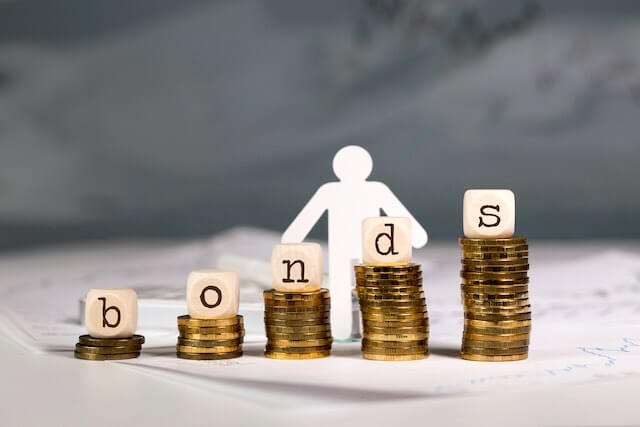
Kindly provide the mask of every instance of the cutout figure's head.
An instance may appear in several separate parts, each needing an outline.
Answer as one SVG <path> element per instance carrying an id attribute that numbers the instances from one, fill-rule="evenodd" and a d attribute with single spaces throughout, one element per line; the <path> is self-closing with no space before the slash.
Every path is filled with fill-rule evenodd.
<path id="1" fill-rule="evenodd" d="M 359 146 L 353 145 L 342 147 L 335 155 L 333 161 L 333 169 L 336 176 L 342 181 L 364 181 L 371 173 L 373 166 L 373 162 L 371 157 L 367 150 Z"/>

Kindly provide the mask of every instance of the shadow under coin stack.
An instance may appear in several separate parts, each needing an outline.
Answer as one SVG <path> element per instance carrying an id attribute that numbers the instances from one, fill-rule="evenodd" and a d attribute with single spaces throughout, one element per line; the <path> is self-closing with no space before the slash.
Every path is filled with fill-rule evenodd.
<path id="1" fill-rule="evenodd" d="M 194 319 L 188 315 L 178 316 L 178 324 L 179 336 L 176 348 L 178 358 L 196 360 L 219 360 L 239 357 L 243 355 L 242 346 L 245 333 L 242 316 L 238 315 L 225 319 Z"/>
<path id="2" fill-rule="evenodd" d="M 521 237 L 510 238 L 460 238 L 459 242 L 462 250 L 462 298 L 464 309 L 464 328 L 461 353 L 463 359 L 479 361 L 511 361 L 527 359 L 531 324 L 531 310 L 528 291 L 528 247 L 526 239 Z"/>
<path id="3" fill-rule="evenodd" d="M 139 335 L 135 335 L 125 338 L 95 338 L 89 335 L 83 335 L 79 337 L 79 341 L 76 345 L 74 353 L 75 357 L 79 359 L 90 360 L 120 360 L 136 358 L 140 355 L 142 345 L 145 340 L 143 336 Z"/>
<path id="4" fill-rule="evenodd" d="M 265 314 L 265 327 L 267 339 L 267 344 L 264 353 L 266 357 L 276 359 L 309 359 L 325 357 L 329 356 L 332 343 L 332 337 L 329 319 L 330 309 L 330 298 L 328 289 L 322 289 L 312 292 L 281 292 L 274 290 L 264 291 Z"/>
<path id="5" fill-rule="evenodd" d="M 363 333 L 362 346 L 363 358 L 373 360 L 399 361 L 424 359 L 428 354 L 428 339 L 429 333 L 427 309 L 422 284 L 422 274 L 420 265 L 411 263 L 399 266 L 381 266 L 355 265 L 356 285 L 362 317 Z"/>

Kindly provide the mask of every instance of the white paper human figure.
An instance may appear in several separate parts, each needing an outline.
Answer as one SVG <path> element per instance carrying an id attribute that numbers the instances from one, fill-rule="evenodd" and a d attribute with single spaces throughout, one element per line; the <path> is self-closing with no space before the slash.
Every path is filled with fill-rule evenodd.
<path id="1" fill-rule="evenodd" d="M 282 236 L 282 243 L 295 243 L 303 241 L 325 211 L 328 210 L 328 241 L 329 287 L 331 294 L 331 321 L 333 334 L 336 339 L 348 339 L 352 334 L 352 286 L 354 279 L 353 265 L 360 262 L 362 255 L 361 232 L 363 218 L 381 216 L 381 209 L 387 216 L 399 216 L 410 217 L 412 224 L 412 245 L 418 249 L 427 243 L 427 232 L 415 219 L 385 184 L 366 180 L 373 168 L 373 162 L 369 153 L 360 146 L 351 145 L 344 147 L 337 152 L 333 160 L 333 171 L 340 181 L 327 183 L 320 187 L 297 216 Z"/>

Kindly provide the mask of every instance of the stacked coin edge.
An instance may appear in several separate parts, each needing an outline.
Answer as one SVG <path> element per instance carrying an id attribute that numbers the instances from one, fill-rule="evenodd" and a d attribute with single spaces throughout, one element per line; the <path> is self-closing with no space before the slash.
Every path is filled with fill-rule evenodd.
<path id="1" fill-rule="evenodd" d="M 130 337 L 122 338 L 96 338 L 86 334 L 79 336 L 79 342 L 75 345 L 74 358 L 86 360 L 119 360 L 130 359 L 139 357 L 145 338 L 140 335 L 134 335 Z"/>
<path id="2" fill-rule="evenodd" d="M 386 361 L 403 361 L 424 359 L 428 354 L 429 323 L 425 297 L 422 285 L 422 273 L 420 264 L 409 263 L 401 265 L 379 266 L 362 264 L 354 266 L 356 281 L 356 289 L 360 306 L 363 327 L 362 354 L 364 359 Z"/>
<path id="3" fill-rule="evenodd" d="M 176 347 L 177 358 L 193 360 L 222 360 L 240 357 L 243 353 L 242 346 L 245 333 L 242 315 L 237 315 L 231 318 L 221 319 L 198 319 L 192 318 L 188 315 L 178 316 L 178 325 L 179 335 Z"/>
<path id="4" fill-rule="evenodd" d="M 265 331 L 267 339 L 264 355 L 268 358 L 286 360 L 301 360 L 321 358 L 330 356 L 333 339 L 331 334 L 330 319 L 330 295 L 328 290 L 323 288 L 317 291 L 309 292 L 284 292 L 273 290 L 264 290 L 265 318 Z"/>
<path id="5" fill-rule="evenodd" d="M 464 327 L 461 350 L 461 357 L 466 360 L 481 361 L 513 361 L 527 359 L 531 326 L 531 308 L 528 291 L 528 244 L 526 238 L 520 237 L 490 239 L 486 238 L 459 238 L 462 255 L 461 262 L 461 291 L 464 310 Z"/>

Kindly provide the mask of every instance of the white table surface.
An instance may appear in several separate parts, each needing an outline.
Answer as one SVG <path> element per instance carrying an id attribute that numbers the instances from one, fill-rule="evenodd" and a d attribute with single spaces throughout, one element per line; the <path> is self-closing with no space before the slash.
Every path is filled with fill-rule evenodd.
<path id="1" fill-rule="evenodd" d="M 640 416 L 637 405 L 640 400 L 640 377 L 634 376 L 624 379 L 603 380 L 570 386 L 552 387 L 514 393 L 497 392 L 449 397 L 438 397 L 355 405 L 326 409 L 310 410 L 301 417 L 299 413 L 292 417 L 284 411 L 272 409 L 211 391 L 172 381 L 114 363 L 77 361 L 71 352 L 48 352 L 36 353 L 28 351 L 6 336 L 0 335 L 0 426 L 81 426 L 148 425 L 153 426 L 176 425 L 322 425 L 326 426 L 357 425 L 391 425 L 401 423 L 410 426 L 420 424 L 439 425 L 549 425 L 640 425 Z M 551 257 L 579 246 L 581 252 L 595 251 L 605 243 L 582 243 L 577 244 L 549 243 L 538 247 L 539 256 Z M 618 248 L 637 251 L 640 246 L 637 242 L 615 243 Z M 4 266 L 9 269 L 5 256 Z"/>

